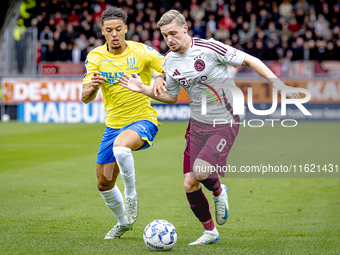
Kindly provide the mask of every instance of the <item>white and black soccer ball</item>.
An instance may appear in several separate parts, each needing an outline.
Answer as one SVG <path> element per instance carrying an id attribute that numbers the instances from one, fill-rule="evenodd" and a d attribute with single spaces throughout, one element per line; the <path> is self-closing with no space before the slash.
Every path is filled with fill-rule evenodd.
<path id="1" fill-rule="evenodd" d="M 169 250 L 173 248 L 176 243 L 177 239 L 177 233 L 175 227 L 169 222 L 165 220 L 155 220 L 148 224 L 144 230 L 143 237 L 145 244 L 150 250 Z"/>

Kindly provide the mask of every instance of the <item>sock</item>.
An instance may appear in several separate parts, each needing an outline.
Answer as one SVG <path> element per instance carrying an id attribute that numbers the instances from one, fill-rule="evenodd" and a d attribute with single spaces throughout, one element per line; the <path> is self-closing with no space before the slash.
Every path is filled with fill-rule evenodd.
<path id="1" fill-rule="evenodd" d="M 220 185 L 219 189 L 216 191 L 214 191 L 212 192 L 214 196 L 219 196 L 222 192 L 222 186 Z"/>
<path id="2" fill-rule="evenodd" d="M 198 190 L 190 193 L 186 193 L 187 198 L 189 202 L 190 206 L 192 210 L 195 215 L 203 225 L 203 227 L 205 227 L 203 223 L 213 219 L 212 218 L 209 209 L 209 205 L 207 200 L 201 188 Z"/>
<path id="3" fill-rule="evenodd" d="M 212 234 L 218 234 L 218 231 L 215 226 L 214 226 L 212 230 L 205 230 L 208 231 Z"/>
<path id="4" fill-rule="evenodd" d="M 209 231 L 213 231 L 215 228 L 214 221 L 213 223 L 212 217 L 211 219 L 205 222 L 201 222 L 205 230 Z"/>
<path id="5" fill-rule="evenodd" d="M 199 182 L 203 184 L 207 189 L 214 192 L 218 191 L 221 186 L 220 181 L 218 177 L 216 172 L 214 171 L 207 178 L 203 180 L 199 180 Z"/>
<path id="6" fill-rule="evenodd" d="M 126 226 L 126 224 L 124 218 L 124 212 L 125 210 L 123 201 L 123 197 L 117 185 L 115 185 L 113 189 L 106 191 L 99 191 L 101 194 L 105 202 L 108 207 L 113 213 L 117 219 L 118 220 L 118 224 L 122 226 Z"/>
<path id="7" fill-rule="evenodd" d="M 126 147 L 113 147 L 113 152 L 120 170 L 121 176 L 125 185 L 125 197 L 129 197 L 132 198 L 136 196 L 135 181 L 134 160 L 131 151 L 131 149 Z"/>

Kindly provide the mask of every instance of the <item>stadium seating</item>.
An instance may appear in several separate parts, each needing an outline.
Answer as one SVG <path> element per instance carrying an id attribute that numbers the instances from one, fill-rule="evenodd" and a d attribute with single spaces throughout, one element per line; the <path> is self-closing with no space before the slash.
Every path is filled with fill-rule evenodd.
<path id="1" fill-rule="evenodd" d="M 26 25 L 38 27 L 38 35 L 41 45 L 41 57 L 38 61 L 50 61 L 57 60 L 78 62 L 83 61 L 88 52 L 98 45 L 103 43 L 104 39 L 100 31 L 101 24 L 100 15 L 103 10 L 113 5 L 123 8 L 129 15 L 128 21 L 129 31 L 126 39 L 142 42 L 155 48 L 163 54 L 168 50 L 166 45 L 157 31 L 156 23 L 162 14 L 169 9 L 177 9 L 188 19 L 189 35 L 204 38 L 212 37 L 265 60 L 337 60 L 340 52 L 340 2 L 335 0 L 325 1 L 298 0 L 292 1 L 286 0 L 280 1 L 239 1 L 233 0 L 227 1 L 191 0 L 191 2 L 169 1 L 162 1 L 158 4 L 150 1 L 138 0 L 116 1 L 102 0 L 72 1 L 58 0 L 36 0 L 36 6 L 30 10 L 31 15 L 23 17 Z"/>

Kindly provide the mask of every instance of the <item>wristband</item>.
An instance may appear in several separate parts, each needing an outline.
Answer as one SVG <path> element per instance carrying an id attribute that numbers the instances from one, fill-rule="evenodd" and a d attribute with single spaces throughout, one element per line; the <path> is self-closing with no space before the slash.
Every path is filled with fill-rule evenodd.
<path id="1" fill-rule="evenodd" d="M 160 74 L 162 75 L 158 75 L 155 79 L 160 78 L 158 77 L 162 77 L 164 81 L 165 79 L 166 81 L 166 75 L 164 74 Z"/>

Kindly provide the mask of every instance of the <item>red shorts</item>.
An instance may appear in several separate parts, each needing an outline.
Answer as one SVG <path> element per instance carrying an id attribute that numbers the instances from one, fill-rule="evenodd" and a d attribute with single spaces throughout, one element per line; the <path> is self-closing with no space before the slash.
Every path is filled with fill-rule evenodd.
<path id="1" fill-rule="evenodd" d="M 229 123 L 227 124 L 220 124 L 213 126 L 213 124 L 207 124 L 197 121 L 191 118 L 186 132 L 185 137 L 187 141 L 186 148 L 184 152 L 184 156 L 183 171 L 184 174 L 192 172 L 193 165 L 196 158 L 201 159 L 209 163 L 213 166 L 221 166 L 216 169 L 223 169 L 223 166 L 226 166 L 227 157 L 230 152 L 232 146 L 238 133 L 239 125 L 234 125 L 231 127 Z M 220 176 L 224 176 L 224 171 L 219 171 Z"/>

